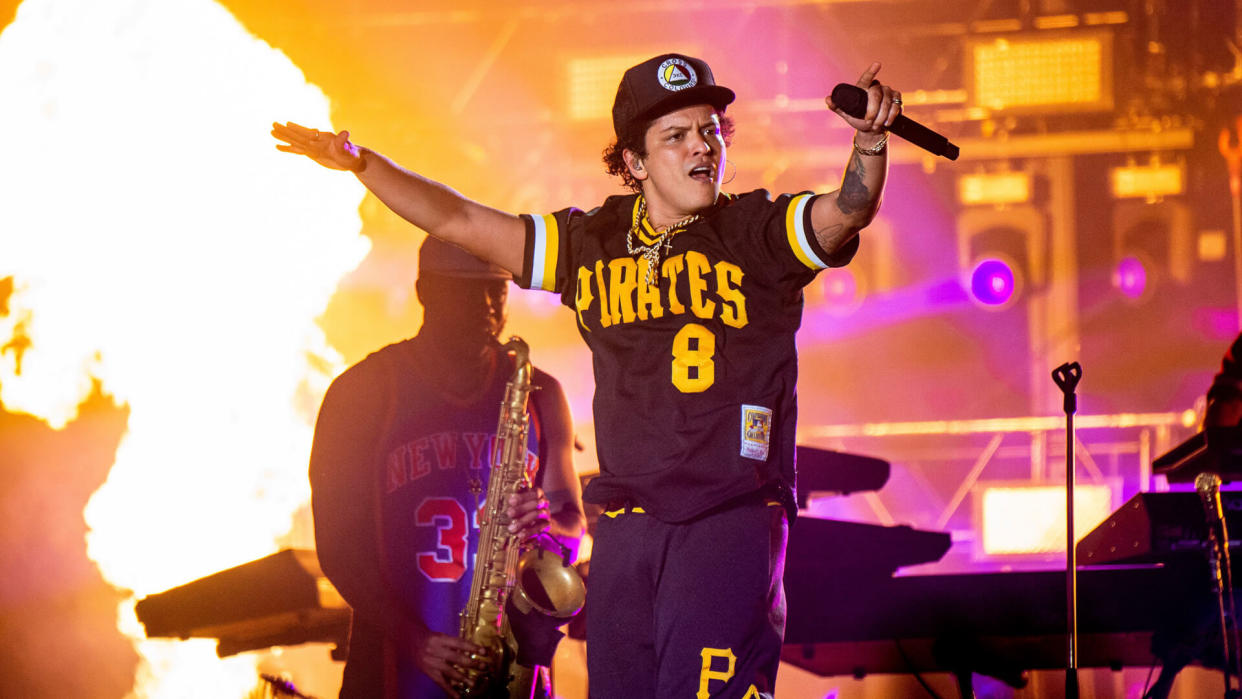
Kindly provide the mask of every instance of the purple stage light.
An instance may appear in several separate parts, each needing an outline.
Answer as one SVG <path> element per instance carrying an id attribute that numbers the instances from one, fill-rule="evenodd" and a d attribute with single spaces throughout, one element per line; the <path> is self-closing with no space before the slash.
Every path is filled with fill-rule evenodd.
<path id="1" fill-rule="evenodd" d="M 986 306 L 998 307 L 1007 304 L 1013 298 L 1016 286 L 1014 273 L 1010 265 L 1000 259 L 991 258 L 980 260 L 974 267 L 971 277 L 971 291 L 975 299 L 980 303 Z"/>
<path id="2" fill-rule="evenodd" d="M 1127 298 L 1137 299 L 1143 296 L 1147 289 L 1148 281 L 1148 274 L 1145 266 L 1140 258 L 1133 256 L 1127 256 L 1118 261 L 1113 277 L 1113 283 Z"/>
<path id="3" fill-rule="evenodd" d="M 822 287 L 825 305 L 836 308 L 853 306 L 860 299 L 859 282 L 853 271 L 847 268 L 837 268 L 826 271 L 823 276 Z"/>
<path id="4" fill-rule="evenodd" d="M 1193 310 L 1193 325 L 1200 337 L 1224 344 L 1237 335 L 1239 331 L 1237 310 L 1233 308 L 1221 307 L 1201 307 Z"/>

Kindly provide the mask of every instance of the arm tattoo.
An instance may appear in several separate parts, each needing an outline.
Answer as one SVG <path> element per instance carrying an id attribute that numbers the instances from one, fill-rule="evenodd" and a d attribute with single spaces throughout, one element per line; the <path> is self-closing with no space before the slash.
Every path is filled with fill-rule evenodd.
<path id="1" fill-rule="evenodd" d="M 814 234 L 821 247 L 829 251 L 835 251 L 838 243 L 838 239 L 844 230 L 844 224 L 838 223 L 814 230 Z"/>
<path id="2" fill-rule="evenodd" d="M 843 213 L 849 215 L 865 210 L 871 205 L 872 196 L 863 181 L 866 171 L 860 155 L 855 152 L 843 178 L 843 182 L 836 200 L 837 207 Z"/>

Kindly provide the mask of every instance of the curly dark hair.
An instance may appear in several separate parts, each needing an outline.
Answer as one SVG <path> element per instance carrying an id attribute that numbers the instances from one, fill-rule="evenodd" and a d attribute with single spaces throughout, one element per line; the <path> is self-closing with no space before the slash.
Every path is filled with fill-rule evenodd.
<path id="1" fill-rule="evenodd" d="M 641 183 L 633 177 L 623 158 L 623 152 L 628 149 L 644 159 L 647 155 L 645 140 L 647 131 L 655 119 L 635 121 L 619 135 L 618 139 L 604 150 L 603 159 L 608 174 L 621 177 L 624 186 L 635 192 L 641 192 Z M 726 147 L 731 146 L 735 127 L 734 121 L 722 111 L 717 111 L 720 123 L 721 135 Z"/>

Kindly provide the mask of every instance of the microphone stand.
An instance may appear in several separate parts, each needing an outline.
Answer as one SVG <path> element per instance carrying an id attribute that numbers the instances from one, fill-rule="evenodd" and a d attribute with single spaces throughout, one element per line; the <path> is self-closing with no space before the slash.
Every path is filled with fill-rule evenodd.
<path id="1" fill-rule="evenodd" d="M 1077 652 L 1078 647 L 1076 610 L 1077 606 L 1076 573 L 1076 558 L 1074 528 L 1075 438 L 1073 426 L 1073 417 L 1077 407 L 1075 390 L 1081 378 L 1082 368 L 1077 362 L 1062 364 L 1052 372 L 1052 378 L 1064 395 L 1063 408 L 1066 415 L 1066 504 L 1067 526 L 1066 534 L 1067 548 L 1066 579 L 1067 645 L 1067 668 L 1065 680 L 1065 699 L 1078 699 L 1079 693 L 1077 670 L 1078 663 Z"/>
<path id="2" fill-rule="evenodd" d="M 1236 699 L 1241 695 L 1233 686 L 1235 678 L 1242 679 L 1242 655 L 1240 651 L 1230 558 L 1228 532 L 1219 492 L 1221 480 L 1217 473 L 1203 472 L 1195 478 L 1195 487 L 1203 503 L 1208 533 L 1207 552 L 1213 592 L 1217 596 L 1222 644 L 1222 666 L 1226 699 Z"/>

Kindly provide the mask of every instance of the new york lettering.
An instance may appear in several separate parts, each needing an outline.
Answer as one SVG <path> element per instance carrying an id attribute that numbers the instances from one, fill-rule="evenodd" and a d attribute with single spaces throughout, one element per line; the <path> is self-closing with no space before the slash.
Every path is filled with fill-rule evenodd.
<path id="1" fill-rule="evenodd" d="M 495 434 L 473 432 L 469 433 L 443 432 L 425 436 L 418 439 L 398 445 L 388 453 L 385 463 L 385 491 L 390 494 L 425 477 L 435 471 L 479 469 L 482 478 L 488 477 L 495 440 Z M 532 479 L 538 468 L 538 456 L 528 450 L 526 455 L 525 470 Z"/>

